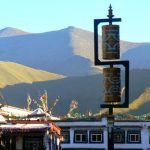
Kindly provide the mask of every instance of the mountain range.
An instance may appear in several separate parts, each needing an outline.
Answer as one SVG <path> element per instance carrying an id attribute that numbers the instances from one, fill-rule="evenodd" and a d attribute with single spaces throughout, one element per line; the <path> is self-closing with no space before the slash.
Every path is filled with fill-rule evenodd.
<path id="1" fill-rule="evenodd" d="M 74 76 L 89 75 L 99 73 L 100 69 L 97 67 L 95 67 L 93 62 L 94 56 L 93 33 L 85 30 L 73 27 L 68 27 L 60 30 L 42 33 L 32 33 L 24 34 L 24 31 L 19 31 L 20 35 L 16 34 L 16 29 L 11 28 L 5 30 L 12 30 L 10 36 L 8 33 L 6 37 L 0 37 L 0 60 L 3 61 L 11 61 L 31 67 L 38 69 L 44 70 L 58 74 L 61 74 L 67 76 Z M 144 55 L 143 60 L 148 57 L 147 49 L 150 47 L 150 44 L 139 43 L 135 43 L 123 41 L 121 41 L 121 59 L 127 59 L 136 56 L 140 55 L 142 53 Z M 132 64 L 132 68 L 140 68 L 145 66 L 139 63 L 139 57 L 137 57 Z M 99 42 L 101 46 L 101 37 L 99 37 Z M 139 54 L 141 47 L 143 47 L 141 52 Z M 0 36 L 4 33 L 0 32 Z M 132 51 L 135 55 L 131 55 Z M 144 47 L 148 47 L 145 50 Z M 145 57 L 144 53 L 147 54 Z"/>
<path id="2" fill-rule="evenodd" d="M 54 110 L 55 114 L 63 114 L 67 113 L 67 110 L 72 99 L 77 99 L 79 102 L 79 106 L 78 111 L 83 112 L 90 110 L 94 112 L 99 111 L 103 96 L 103 85 L 102 66 L 98 67 L 94 66 L 94 54 L 93 33 L 73 26 L 67 28 L 55 31 L 40 33 L 30 33 L 14 28 L 7 28 L 0 30 L 0 59 L 2 62 L 0 63 L 1 71 L 1 90 L 5 97 L 4 101 L 14 105 L 17 105 L 21 107 L 26 106 L 26 96 L 29 92 L 35 100 L 45 90 L 47 90 L 49 95 L 49 107 L 55 98 L 59 95 L 62 100 L 58 106 Z M 150 84 L 149 80 L 150 72 L 150 61 L 149 57 L 150 53 L 150 43 L 136 43 L 125 41 L 120 41 L 121 51 L 121 60 L 130 60 L 130 100 L 131 104 L 139 103 L 139 98 L 143 93 L 148 91 Z M 144 105 L 150 102 L 147 100 L 143 100 L 134 110 L 128 108 L 128 112 L 135 113 L 137 114 L 144 111 L 141 111 Z M 101 36 L 99 36 L 99 43 L 101 46 Z M 101 58 L 101 53 L 99 57 Z M 99 47 L 100 51 L 101 47 Z"/>

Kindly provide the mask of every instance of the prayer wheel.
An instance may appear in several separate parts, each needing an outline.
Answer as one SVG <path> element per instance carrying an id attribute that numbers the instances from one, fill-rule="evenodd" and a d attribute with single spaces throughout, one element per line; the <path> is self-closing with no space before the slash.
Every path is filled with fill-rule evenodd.
<path id="1" fill-rule="evenodd" d="M 116 59 L 120 59 L 120 45 L 119 40 L 120 42 L 119 35 L 119 25 L 105 25 L 103 26 L 102 27 L 102 58 L 105 59 L 111 59 L 109 60 Z"/>
<path id="2" fill-rule="evenodd" d="M 107 103 L 113 103 L 120 102 L 121 100 L 121 87 L 120 72 L 120 68 L 105 68 L 103 69 L 104 79 L 104 101 Z"/>

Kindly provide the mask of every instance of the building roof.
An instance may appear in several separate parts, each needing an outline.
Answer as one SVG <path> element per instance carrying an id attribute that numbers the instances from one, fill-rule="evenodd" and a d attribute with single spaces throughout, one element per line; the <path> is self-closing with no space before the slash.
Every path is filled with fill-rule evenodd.
<path id="1" fill-rule="evenodd" d="M 29 129 L 27 130 L 32 129 L 30 130 L 37 129 L 41 129 L 39 128 L 43 129 L 42 128 L 44 129 L 49 127 L 50 128 L 52 132 L 56 132 L 59 136 L 61 131 L 61 130 L 56 124 L 51 121 L 39 120 L 11 120 L 7 123 L 11 125 L 6 127 L 10 127 L 11 130 L 13 127 L 22 127 L 24 129 Z M 1 127 L 5 128 L 4 127 L 6 126 L 0 126 Z M 17 125 L 15 126 L 12 125 Z M 21 126 L 22 125 L 24 126 Z"/>
<path id="2" fill-rule="evenodd" d="M 0 116 L 0 123 L 5 123 L 6 122 L 5 118 L 1 115 Z"/>
<path id="3" fill-rule="evenodd" d="M 30 111 L 25 110 L 27 109 L 23 109 L 16 107 L 5 104 L 6 105 L 4 105 L 0 108 L 2 113 L 4 113 L 10 116 L 12 116 L 10 115 L 18 117 L 22 116 L 26 116 L 31 113 L 30 112 Z"/>
<path id="4" fill-rule="evenodd" d="M 26 132 L 37 131 L 35 132 L 40 131 L 45 131 L 49 126 L 45 124 L 6 124 L 4 125 L 0 125 L 0 131 L 7 132 Z"/>

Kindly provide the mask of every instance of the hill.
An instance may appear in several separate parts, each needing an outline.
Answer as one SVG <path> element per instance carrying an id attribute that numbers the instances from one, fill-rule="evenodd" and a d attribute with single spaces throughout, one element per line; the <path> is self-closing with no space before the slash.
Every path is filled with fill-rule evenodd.
<path id="1" fill-rule="evenodd" d="M 47 90 L 48 94 L 48 100 L 49 108 L 51 107 L 53 102 L 56 98 L 58 96 L 62 97 L 54 109 L 54 113 L 58 115 L 59 114 L 65 114 L 68 112 L 70 103 L 74 99 L 78 101 L 79 105 L 78 109 L 76 110 L 77 112 L 86 113 L 89 111 L 96 113 L 100 111 L 100 104 L 104 103 L 103 100 L 103 78 L 101 73 L 97 75 L 86 76 L 80 77 L 70 77 L 57 80 L 53 80 L 40 82 L 35 82 L 31 84 L 18 84 L 13 86 L 9 86 L 2 89 L 1 90 L 1 91 L 4 95 L 4 101 L 10 104 L 21 107 L 25 107 L 26 105 L 26 101 L 27 93 L 30 93 L 31 97 L 36 100 L 38 100 L 39 96 L 43 93 L 44 90 Z M 144 70 L 132 70 L 130 73 L 130 108 L 124 111 L 127 112 L 131 114 L 138 115 L 144 113 L 149 113 L 149 103 L 150 105 L 149 97 L 145 97 L 145 99 L 138 99 L 144 94 L 145 96 L 144 92 L 148 93 L 149 92 L 150 82 L 149 78 L 150 74 L 150 70 L 146 69 Z M 36 107 L 36 106 L 33 102 L 32 107 Z M 120 109 L 121 112 L 124 109 Z M 131 108 L 135 108 L 134 110 L 132 109 Z M 142 77 L 142 80 L 138 80 L 141 79 Z M 147 107 L 144 106 L 147 105 Z"/>
<path id="2" fill-rule="evenodd" d="M 63 29 L 49 32 L 33 34 L 29 34 L 17 36 L 6 37 L 0 38 L 0 60 L 5 61 L 11 61 L 38 69 L 45 70 L 51 72 L 68 76 L 73 76 L 90 75 L 98 73 L 102 70 L 97 67 L 95 67 L 93 62 L 94 56 L 94 44 L 93 33 L 85 30 L 74 27 L 70 27 Z M 144 43 L 136 43 L 121 41 L 121 54 L 126 53 L 130 49 L 137 48 Z M 101 45 L 101 36 L 99 36 L 99 42 Z"/>
<path id="3" fill-rule="evenodd" d="M 135 115 L 141 115 L 149 113 L 150 97 L 150 86 L 146 87 L 145 87 L 144 91 L 140 92 L 140 95 L 133 101 L 129 104 L 129 108 L 117 109 L 115 109 L 115 113 L 129 113 Z"/>
<path id="4" fill-rule="evenodd" d="M 6 62 L 0 61 L 0 71 L 1 69 L 0 78 L 0 88 L 3 88 L 8 85 L 12 85 L 22 83 L 31 83 L 41 81 L 51 80 L 55 80 L 63 78 L 63 76 L 52 73 L 46 72 L 47 71 L 38 70 L 28 67 L 18 64 L 11 62 Z"/>

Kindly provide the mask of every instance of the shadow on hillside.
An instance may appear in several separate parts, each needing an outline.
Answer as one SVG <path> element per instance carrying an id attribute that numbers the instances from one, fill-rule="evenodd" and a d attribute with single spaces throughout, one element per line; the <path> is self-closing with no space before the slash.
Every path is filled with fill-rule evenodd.
<path id="1" fill-rule="evenodd" d="M 104 103 L 102 98 L 103 96 L 103 79 L 102 74 L 98 74 L 100 75 L 96 75 L 77 77 L 72 77 L 56 80 L 47 81 L 43 82 L 38 82 L 31 84 L 20 84 L 12 86 L 8 86 L 5 88 L 1 90 L 4 95 L 5 99 L 5 101 L 9 104 L 17 106 L 22 107 L 22 108 L 27 106 L 26 102 L 27 94 L 29 93 L 33 99 L 38 100 L 39 96 L 44 93 L 44 90 L 47 90 L 48 94 L 48 102 L 49 108 L 51 107 L 53 102 L 56 98 L 58 96 L 62 97 L 61 98 L 61 99 L 56 106 L 53 113 L 58 115 L 62 114 L 66 114 L 68 112 L 70 103 L 73 100 L 77 100 L 79 104 L 79 108 L 75 111 L 86 114 L 88 111 L 92 111 L 93 113 L 97 113 L 100 109 L 100 103 Z M 130 97 L 129 101 L 131 102 L 136 99 L 144 92 L 145 88 L 150 87 L 150 70 L 146 69 L 144 70 L 134 70 L 130 71 Z M 143 107 L 145 102 L 143 100 L 142 108 L 141 106 L 139 110 L 132 111 L 132 114 L 139 114 L 139 112 L 144 112 L 140 110 L 145 109 L 144 113 L 145 112 L 149 112 L 149 108 L 148 110 L 147 107 Z M 32 105 L 34 109 L 37 106 L 33 105 Z"/>
<path id="2" fill-rule="evenodd" d="M 39 82 L 31 84 L 20 84 L 12 86 L 7 86 L 6 88 L 2 89 L 2 93 L 4 94 L 5 100 L 7 103 L 13 105 L 18 106 L 23 108 L 27 106 L 26 102 L 27 94 L 28 93 L 30 94 L 33 99 L 39 101 L 37 102 L 41 102 L 38 99 L 43 92 L 44 94 L 44 90 L 47 90 L 48 94 L 48 101 L 49 109 L 52 105 L 52 103 L 56 98 L 58 96 L 62 97 L 54 109 L 54 113 L 57 114 L 65 114 L 68 112 L 70 103 L 73 100 L 77 100 L 79 104 L 79 106 L 77 110 L 77 112 L 86 113 L 89 111 L 97 112 L 101 108 L 99 107 L 102 97 L 102 91 L 103 89 L 99 86 L 102 85 L 102 80 L 101 75 L 92 75 L 94 76 L 78 77 L 73 77 L 51 81 Z M 37 106 L 32 104 L 33 108 Z"/>

